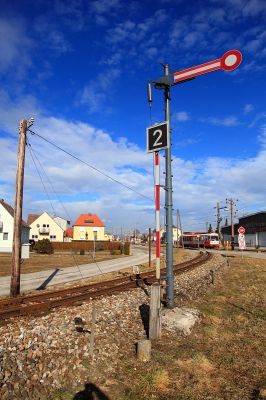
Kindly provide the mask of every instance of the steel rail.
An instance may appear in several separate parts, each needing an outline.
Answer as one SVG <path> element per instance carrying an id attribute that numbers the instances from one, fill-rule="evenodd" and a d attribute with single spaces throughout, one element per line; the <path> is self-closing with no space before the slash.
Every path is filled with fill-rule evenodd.
<path id="1" fill-rule="evenodd" d="M 0 321 L 6 320 L 13 317 L 31 315 L 39 315 L 47 312 L 56 307 L 81 304 L 84 300 L 93 299 L 97 297 L 111 295 L 114 293 L 125 291 L 140 287 L 143 288 L 147 285 L 150 285 L 157 280 L 155 274 L 155 270 L 141 274 L 113 279 L 113 280 L 63 289 L 38 294 L 23 296 L 14 299 L 10 298 L 0 300 Z M 194 259 L 178 264 L 174 266 L 174 273 L 179 274 L 203 264 L 212 257 L 211 253 L 198 254 Z M 166 273 L 166 269 L 161 269 L 162 274 Z"/>

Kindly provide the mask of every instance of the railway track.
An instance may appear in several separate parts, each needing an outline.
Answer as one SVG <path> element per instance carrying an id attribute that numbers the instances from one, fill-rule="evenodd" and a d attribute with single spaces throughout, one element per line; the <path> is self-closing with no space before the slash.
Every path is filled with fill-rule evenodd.
<path id="1" fill-rule="evenodd" d="M 42 293 L 22 296 L 15 298 L 8 298 L 0 300 L 0 322 L 5 321 L 10 318 L 29 315 L 40 315 L 48 312 L 54 308 L 62 306 L 78 305 L 89 299 L 93 299 L 102 296 L 106 296 L 140 287 L 143 288 L 147 285 L 151 285 L 156 279 L 154 271 L 146 272 L 145 273 L 118 278 L 108 281 L 84 285 Z M 180 274 L 203 264 L 213 256 L 207 252 L 198 255 L 191 260 L 178 264 L 174 265 L 174 274 Z M 166 269 L 161 270 L 162 278 L 166 273 Z"/>

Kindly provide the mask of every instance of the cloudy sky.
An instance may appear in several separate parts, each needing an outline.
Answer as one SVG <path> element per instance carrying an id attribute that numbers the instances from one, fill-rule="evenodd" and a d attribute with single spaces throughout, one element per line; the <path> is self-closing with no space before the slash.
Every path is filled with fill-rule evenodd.
<path id="1" fill-rule="evenodd" d="M 216 71 L 172 88 L 171 102 L 173 170 L 173 207 L 180 210 L 184 230 L 204 229 L 207 222 L 215 225 L 215 206 L 218 201 L 223 207 L 226 198 L 238 199 L 238 215 L 265 209 L 266 142 L 265 77 L 266 53 L 266 9 L 264 0 L 211 0 L 207 1 L 157 0 L 153 1 L 93 0 L 14 0 L 1 3 L 0 20 L 0 151 L 1 158 L 0 179 L 0 197 L 13 205 L 19 122 L 22 118 L 36 117 L 32 129 L 38 135 L 27 134 L 28 145 L 26 155 L 23 215 L 45 211 L 75 220 L 80 213 L 97 213 L 105 222 L 109 230 L 119 231 L 137 228 L 143 231 L 154 224 L 153 156 L 146 153 L 146 127 L 164 120 L 163 92 L 154 89 L 151 111 L 147 103 L 147 81 L 163 76 L 162 63 L 168 63 L 172 72 L 219 58 L 228 50 L 237 49 L 242 52 L 243 60 L 239 68 L 231 72 Z M 161 183 L 164 179 L 164 157 L 161 153 Z"/>

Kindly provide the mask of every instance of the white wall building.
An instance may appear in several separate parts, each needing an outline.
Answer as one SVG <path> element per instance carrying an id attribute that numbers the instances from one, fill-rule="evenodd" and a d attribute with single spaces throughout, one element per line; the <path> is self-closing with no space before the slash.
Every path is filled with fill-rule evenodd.
<path id="1" fill-rule="evenodd" d="M 182 231 L 174 225 L 173 226 L 173 244 L 176 245 L 178 244 L 182 235 Z M 161 228 L 160 233 L 161 239 L 165 237 L 165 228 Z M 154 234 L 154 240 L 156 240 L 156 236 Z"/>
<path id="2" fill-rule="evenodd" d="M 70 221 L 67 220 L 61 217 L 57 216 L 55 217 L 53 217 L 53 219 L 64 231 L 68 229 L 69 227 L 70 229 Z"/>
<path id="3" fill-rule="evenodd" d="M 69 228 L 69 221 L 66 220 L 60 217 L 51 217 L 46 211 L 40 215 L 34 215 L 30 214 L 28 217 L 28 223 L 30 227 L 30 239 L 36 241 L 44 239 L 48 239 L 55 242 L 64 242 L 64 233 L 67 228 Z"/>
<path id="4" fill-rule="evenodd" d="M 2 199 L 0 201 L 0 252 L 12 252 L 13 241 L 14 223 L 14 209 Z M 29 244 L 29 232 L 30 228 L 25 221 L 22 221 L 22 225 L 21 244 Z"/>

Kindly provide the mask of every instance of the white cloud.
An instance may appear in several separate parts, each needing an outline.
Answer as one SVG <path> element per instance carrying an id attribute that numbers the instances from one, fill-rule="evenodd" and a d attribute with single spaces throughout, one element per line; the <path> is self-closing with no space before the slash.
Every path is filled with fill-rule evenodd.
<path id="1" fill-rule="evenodd" d="M 213 125 L 220 125 L 229 127 L 234 126 L 236 126 L 240 124 L 239 120 L 234 116 L 227 116 L 229 117 L 222 118 L 214 117 L 200 118 L 200 121 L 206 123 Z"/>
<path id="2" fill-rule="evenodd" d="M 255 117 L 248 126 L 249 128 L 253 128 L 258 122 L 265 119 L 266 117 L 266 112 L 262 112 L 257 114 L 256 115 Z"/>
<path id="3" fill-rule="evenodd" d="M 106 102 L 110 93 L 111 89 L 115 84 L 115 80 L 120 76 L 121 71 L 117 68 L 110 68 L 105 72 L 101 73 L 87 85 L 83 89 L 80 95 L 80 99 L 79 100 L 81 104 L 88 106 L 88 113 L 93 113 L 101 111 L 106 113 L 110 112 L 110 107 L 107 107 Z"/>
<path id="4" fill-rule="evenodd" d="M 175 145 L 178 147 L 187 147 L 193 145 L 194 145 L 200 142 L 200 139 L 194 138 L 186 138 L 182 140 L 176 142 Z"/>
<path id="5" fill-rule="evenodd" d="M 75 30 L 80 30 L 87 26 L 88 22 L 88 14 L 87 10 L 83 1 L 79 0 L 56 0 L 54 3 L 54 11 L 57 15 L 57 20 L 60 16 L 61 21 L 65 22 L 68 26 Z"/>
<path id="6" fill-rule="evenodd" d="M 45 176 L 43 178 L 56 213 L 74 220 L 80 213 L 95 212 L 102 218 L 109 221 L 109 225 L 128 229 L 133 226 L 143 229 L 154 225 L 153 176 L 153 160 L 150 154 L 125 138 L 115 139 L 107 132 L 86 123 L 45 116 L 40 110 L 32 130 L 117 180 L 152 199 L 150 201 L 114 182 L 55 148 L 39 138 L 28 133 L 28 139 L 38 159 L 63 202 L 64 207 L 68 212 L 68 216 L 50 187 Z M 180 209 L 184 229 L 204 229 L 206 220 L 210 222 L 214 214 L 213 207 L 220 200 L 230 196 L 239 198 L 246 208 L 252 207 L 262 208 L 265 203 L 266 145 L 266 129 L 263 124 L 259 137 L 260 148 L 256 157 L 241 159 L 213 157 L 188 161 L 173 156 L 173 206 Z M 19 101 L 11 101 L 6 98 L 0 107 L 0 129 L 11 132 L 13 136 L 5 135 L 0 139 L 1 159 L 6 169 L 0 169 L 0 196 L 13 204 L 17 148 L 17 135 L 10 123 L 11 119 L 17 118 L 17 109 L 23 109 Z M 24 216 L 29 212 L 51 211 L 51 207 L 43 188 L 28 151 L 27 150 L 25 175 Z M 161 173 L 164 169 L 164 157 L 161 157 Z M 32 98 L 28 104 L 37 104 Z M 162 174 L 160 183 L 164 183 L 164 175 Z M 164 202 L 162 189 L 162 213 Z"/>
<path id="7" fill-rule="evenodd" d="M 31 65 L 31 57 L 29 57 L 29 52 L 33 45 L 32 41 L 29 38 L 25 31 L 25 28 L 23 23 L 19 18 L 15 19 L 6 19 L 0 16 L 0 72 L 7 72 L 12 68 L 12 72 L 13 80 L 15 75 L 23 75 L 25 69 Z"/>
<path id="8" fill-rule="evenodd" d="M 265 1 L 263 0 L 248 0 L 245 4 L 243 8 L 243 15 L 248 16 L 255 16 L 262 13 L 265 14 Z"/>
<path id="9" fill-rule="evenodd" d="M 68 52 L 72 50 L 72 46 L 71 45 L 62 32 L 58 30 L 57 26 L 50 20 L 46 17 L 40 16 L 35 21 L 34 25 L 35 31 L 40 37 L 40 42 L 51 50 L 59 54 Z"/>
<path id="10" fill-rule="evenodd" d="M 33 96 L 28 95 L 24 95 L 20 97 L 15 100 L 11 100 L 10 96 L 3 90 L 0 90 L 0 106 L 1 126 L 4 130 L 15 135 L 16 135 L 18 131 L 19 121 L 24 118 L 28 119 L 31 117 L 37 117 L 39 113 L 39 107 L 36 100 Z"/>
<path id="11" fill-rule="evenodd" d="M 90 3 L 91 10 L 97 14 L 107 14 L 114 10 L 120 9 L 121 7 L 121 5 L 120 0 L 95 0 Z"/>
<path id="12" fill-rule="evenodd" d="M 162 36 L 161 32 L 162 28 L 169 17 L 164 9 L 158 9 L 146 19 L 136 22 L 131 19 L 128 19 L 122 22 L 118 23 L 113 27 L 107 31 L 106 40 L 107 44 L 112 52 L 112 54 L 118 52 L 128 59 L 132 59 L 136 63 L 146 63 L 147 59 L 152 60 L 157 59 L 160 53 L 162 57 L 161 48 Z M 153 28 L 160 25 L 160 29 L 155 29 Z"/>
<path id="13" fill-rule="evenodd" d="M 177 112 L 173 114 L 173 120 L 179 121 L 182 122 L 186 121 L 190 119 L 190 117 L 188 113 L 184 111 L 179 111 L 181 112 Z"/>
<path id="14" fill-rule="evenodd" d="M 246 104 L 243 109 L 243 113 L 245 114 L 248 114 L 254 110 L 254 106 L 253 105 L 249 103 L 250 104 Z"/>

